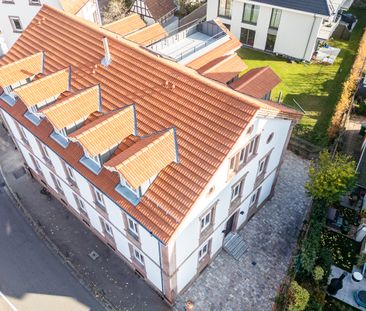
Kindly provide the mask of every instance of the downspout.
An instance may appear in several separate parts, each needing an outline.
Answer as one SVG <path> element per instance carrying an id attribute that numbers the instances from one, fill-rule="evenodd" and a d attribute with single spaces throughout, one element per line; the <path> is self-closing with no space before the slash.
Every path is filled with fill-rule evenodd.
<path id="1" fill-rule="evenodd" d="M 313 21 L 311 29 L 307 42 L 303 57 L 304 60 L 308 49 L 311 38 L 315 23 L 316 19 L 316 15 L 314 13 Z"/>
<path id="2" fill-rule="evenodd" d="M 165 297 L 164 281 L 163 280 L 163 269 L 162 265 L 161 250 L 161 243 L 162 242 L 158 241 L 159 249 L 159 261 L 161 273 L 161 277 L 162 291 L 163 296 Z"/>

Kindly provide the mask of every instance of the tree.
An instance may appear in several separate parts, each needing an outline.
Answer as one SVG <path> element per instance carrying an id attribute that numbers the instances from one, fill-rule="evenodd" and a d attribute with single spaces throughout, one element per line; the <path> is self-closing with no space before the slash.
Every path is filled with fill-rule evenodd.
<path id="1" fill-rule="evenodd" d="M 319 159 L 317 162 L 310 165 L 309 172 L 310 181 L 305 186 L 307 191 L 309 192 L 313 199 L 321 200 L 329 204 L 334 203 L 339 200 L 341 195 L 352 188 L 355 184 L 356 180 L 356 166 L 355 161 L 352 160 L 350 156 L 340 154 L 336 154 L 333 158 L 329 152 L 325 150 L 320 153 Z"/>
<path id="2" fill-rule="evenodd" d="M 128 6 L 124 0 L 110 0 L 103 14 L 103 24 L 107 24 L 120 19 L 125 16 L 128 10 Z"/>

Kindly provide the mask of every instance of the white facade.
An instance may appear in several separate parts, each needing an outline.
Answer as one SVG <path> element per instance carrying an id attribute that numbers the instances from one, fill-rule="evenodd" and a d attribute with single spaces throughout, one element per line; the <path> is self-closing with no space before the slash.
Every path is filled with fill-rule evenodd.
<path id="1" fill-rule="evenodd" d="M 126 215 L 117 204 L 106 195 L 102 193 L 105 210 L 101 210 L 95 202 L 94 186 L 84 177 L 71 166 L 73 183 L 71 182 L 66 163 L 60 156 L 41 142 L 29 131 L 16 121 L 6 112 L 2 110 L 2 115 L 27 164 L 56 193 L 58 198 L 63 200 L 73 212 L 89 224 L 93 231 L 112 247 L 127 262 L 141 273 L 155 289 L 161 292 L 168 297 L 172 297 L 183 290 L 199 273 L 202 268 L 202 260 L 198 260 L 202 252 L 202 248 L 209 240 L 205 264 L 209 262 L 222 247 L 224 239 L 223 231 L 226 227 L 228 220 L 234 215 L 236 220 L 231 230 L 235 232 L 249 217 L 249 210 L 253 213 L 271 194 L 287 140 L 291 129 L 292 121 L 283 119 L 272 119 L 256 116 L 249 125 L 203 191 L 187 216 L 169 242 L 166 247 L 162 243 L 135 220 Z M 254 137 L 259 137 L 256 151 L 251 159 L 238 172 L 229 175 L 229 169 L 232 158 L 240 152 Z M 212 230 L 203 240 L 201 233 L 201 217 L 215 204 L 215 212 L 210 222 Z M 239 204 L 233 209 L 231 204 L 232 188 L 244 175 L 245 178 Z M 268 158 L 263 178 L 256 184 L 260 162 L 267 154 Z M 250 205 L 252 198 L 259 188 L 258 198 L 250 209 Z"/>
<path id="2" fill-rule="evenodd" d="M 59 0 L 9 0 L 9 1 L 0 1 L 0 56 L 6 53 L 12 46 L 20 36 L 23 30 L 25 30 L 34 17 L 42 7 L 43 3 L 62 10 L 62 7 Z M 76 15 L 92 22 L 100 24 L 101 21 L 98 3 L 96 0 L 89 0 L 80 10 Z"/>
<path id="3" fill-rule="evenodd" d="M 231 9 L 219 14 L 219 2 L 224 0 L 208 0 L 207 13 L 207 19 L 210 20 L 219 16 L 224 24 L 229 25 L 231 31 L 236 37 L 240 38 L 243 44 L 249 43 L 243 37 L 242 29 L 247 29 L 255 33 L 254 40 L 250 40 L 249 45 L 256 49 L 269 51 L 302 60 L 310 60 L 316 48 L 318 35 L 322 25 L 325 16 L 285 8 L 277 7 L 253 1 L 237 0 L 232 0 Z M 258 17 L 254 23 L 249 23 L 243 22 L 244 4 L 258 6 L 259 10 Z M 272 13 L 274 9 L 281 10 L 281 15 L 278 25 L 274 28 L 270 27 Z M 267 45 L 267 41 L 268 35 L 276 36 L 275 43 Z"/>

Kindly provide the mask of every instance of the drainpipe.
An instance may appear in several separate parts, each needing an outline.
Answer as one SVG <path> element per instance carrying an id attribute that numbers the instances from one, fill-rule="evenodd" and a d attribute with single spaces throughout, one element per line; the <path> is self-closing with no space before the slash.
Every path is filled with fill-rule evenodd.
<path id="1" fill-rule="evenodd" d="M 308 49 L 311 38 L 315 23 L 316 19 L 316 15 L 314 13 L 313 20 L 313 21 L 311 29 L 307 42 L 303 57 L 304 60 Z"/>
<path id="2" fill-rule="evenodd" d="M 161 277 L 162 291 L 164 297 L 165 295 L 164 283 L 163 276 L 163 269 L 162 265 L 161 250 L 161 242 L 158 241 L 159 251 L 159 261 L 161 273 Z"/>

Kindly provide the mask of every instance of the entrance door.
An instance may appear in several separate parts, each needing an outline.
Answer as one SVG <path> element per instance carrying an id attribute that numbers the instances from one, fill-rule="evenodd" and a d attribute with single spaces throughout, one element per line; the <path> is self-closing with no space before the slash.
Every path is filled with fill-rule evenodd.
<path id="1" fill-rule="evenodd" d="M 225 235 L 225 236 L 230 233 L 233 229 L 234 222 L 236 214 L 236 213 L 232 215 L 229 219 L 226 224 Z"/>

